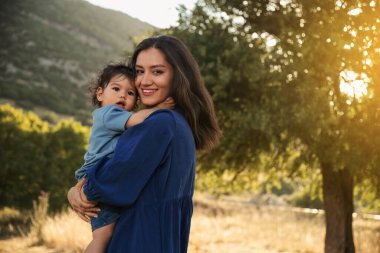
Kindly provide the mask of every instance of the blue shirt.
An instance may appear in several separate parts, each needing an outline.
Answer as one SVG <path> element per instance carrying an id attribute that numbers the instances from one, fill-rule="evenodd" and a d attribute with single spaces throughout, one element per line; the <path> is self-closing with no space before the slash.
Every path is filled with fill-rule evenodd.
<path id="1" fill-rule="evenodd" d="M 112 158 L 104 158 L 97 164 L 88 170 L 88 177 L 84 186 L 84 191 L 89 200 L 99 201 L 111 205 L 121 207 L 121 216 L 116 223 L 112 238 L 108 246 L 107 253 L 183 253 L 187 251 L 191 220 L 193 208 L 192 199 L 194 188 L 196 153 L 195 142 L 191 130 L 186 120 L 178 111 L 168 110 L 158 110 L 140 124 L 130 128 L 121 135 Z"/>
<path id="2" fill-rule="evenodd" d="M 116 146 L 117 141 L 120 136 L 125 129 L 125 125 L 132 113 L 114 105 L 106 105 L 106 106 L 95 109 L 92 114 L 93 118 L 93 124 L 89 140 L 88 150 L 84 156 L 85 162 L 83 166 L 74 173 L 78 181 L 79 180 L 87 176 L 87 170 L 92 166 L 98 162 L 101 158 L 112 155 Z"/>

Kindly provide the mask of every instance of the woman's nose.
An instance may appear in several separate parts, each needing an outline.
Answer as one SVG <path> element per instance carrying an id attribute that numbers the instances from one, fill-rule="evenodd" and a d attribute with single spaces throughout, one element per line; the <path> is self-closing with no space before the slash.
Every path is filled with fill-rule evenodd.
<path id="1" fill-rule="evenodd" d="M 149 74 L 144 74 L 143 79 L 142 77 L 141 84 L 144 85 L 149 85 L 153 84 L 153 82 Z"/>

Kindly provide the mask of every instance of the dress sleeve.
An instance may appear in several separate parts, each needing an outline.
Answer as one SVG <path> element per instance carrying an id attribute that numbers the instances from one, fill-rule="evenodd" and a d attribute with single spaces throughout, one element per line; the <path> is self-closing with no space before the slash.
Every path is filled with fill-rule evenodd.
<path id="1" fill-rule="evenodd" d="M 125 130 L 125 125 L 132 113 L 116 106 L 112 105 L 113 106 L 109 106 L 108 110 L 104 113 L 103 118 L 103 123 L 106 128 L 114 131 L 121 132 Z"/>
<path id="2" fill-rule="evenodd" d="M 131 128 L 124 132 L 121 136 L 116 147 L 114 155 L 110 160 L 100 162 L 88 170 L 88 175 L 84 187 L 84 191 L 89 201 L 97 201 L 116 206 L 125 206 L 133 204 L 138 197 L 141 191 L 156 169 L 167 154 L 175 129 L 175 122 L 174 117 L 169 110 L 161 110 L 154 113 L 142 123 Z"/>

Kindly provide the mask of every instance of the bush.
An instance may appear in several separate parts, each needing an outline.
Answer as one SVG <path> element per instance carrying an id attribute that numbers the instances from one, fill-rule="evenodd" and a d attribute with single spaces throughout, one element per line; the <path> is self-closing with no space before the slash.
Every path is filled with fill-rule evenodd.
<path id="1" fill-rule="evenodd" d="M 74 120 L 67 120 L 59 122 L 56 126 L 51 126 L 33 113 L 26 113 L 9 105 L 4 105 L 0 107 L 0 145 L 7 148 L 0 152 L 0 162 L 1 166 L 0 173 L 0 207 L 8 206 L 23 209 L 30 209 L 32 206 L 32 200 L 39 196 L 41 191 L 50 192 L 51 206 L 51 210 L 59 210 L 67 203 L 66 198 L 66 191 L 74 182 L 74 171 L 81 166 L 89 133 L 89 129 Z"/>

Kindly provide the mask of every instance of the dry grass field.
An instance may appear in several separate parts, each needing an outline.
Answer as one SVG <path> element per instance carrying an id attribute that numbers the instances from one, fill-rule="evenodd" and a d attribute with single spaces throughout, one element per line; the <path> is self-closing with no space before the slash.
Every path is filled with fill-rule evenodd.
<path id="1" fill-rule="evenodd" d="M 307 213 L 287 208 L 261 207 L 254 206 L 246 202 L 230 201 L 219 201 L 197 194 L 190 238 L 189 253 L 316 253 L 323 253 L 324 227 L 323 215 L 317 212 Z M 32 231 L 24 236 L 0 241 L 0 253 L 80 253 L 91 238 L 90 226 L 80 220 L 70 209 L 53 217 L 48 217 L 41 225 L 40 231 Z M 354 219 L 355 240 L 357 253 L 380 253 L 380 221 Z M 43 240 L 38 245 L 36 237 Z"/>

